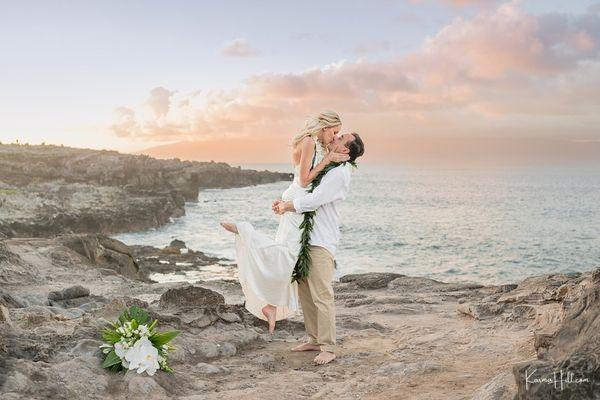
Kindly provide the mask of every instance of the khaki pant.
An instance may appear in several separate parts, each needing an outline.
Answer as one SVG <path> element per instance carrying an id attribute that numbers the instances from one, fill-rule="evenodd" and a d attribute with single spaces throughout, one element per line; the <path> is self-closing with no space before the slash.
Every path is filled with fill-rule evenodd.
<path id="1" fill-rule="evenodd" d="M 336 334 L 335 316 L 334 295 L 332 284 L 334 265 L 334 261 L 333 257 L 329 251 L 322 247 L 316 246 L 310 246 L 311 265 L 308 276 L 300 281 L 298 285 L 298 289 L 299 297 L 304 317 L 305 328 L 309 338 L 309 343 L 319 345 L 322 351 L 326 351 L 335 352 Z"/>

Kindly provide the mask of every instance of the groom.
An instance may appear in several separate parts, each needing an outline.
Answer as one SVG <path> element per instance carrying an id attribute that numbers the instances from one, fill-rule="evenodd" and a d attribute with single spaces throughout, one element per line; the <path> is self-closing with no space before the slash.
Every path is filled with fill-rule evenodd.
<path id="1" fill-rule="evenodd" d="M 335 252 L 340 236 L 340 224 L 339 207 L 349 188 L 352 166 L 348 163 L 334 168 L 327 172 L 313 192 L 292 201 L 276 201 L 272 206 L 276 213 L 294 212 L 301 213 L 316 210 L 313 230 L 310 237 L 310 251 L 311 263 L 308 276 L 299 282 L 298 287 L 300 302 L 303 310 L 305 327 L 309 338 L 308 342 L 295 347 L 291 351 L 321 351 L 313 360 L 318 364 L 325 364 L 334 360 L 336 347 L 334 291 L 332 286 Z M 329 150 L 349 154 L 349 161 L 354 161 L 364 153 L 364 145 L 358 133 L 336 135 L 329 146 Z"/>

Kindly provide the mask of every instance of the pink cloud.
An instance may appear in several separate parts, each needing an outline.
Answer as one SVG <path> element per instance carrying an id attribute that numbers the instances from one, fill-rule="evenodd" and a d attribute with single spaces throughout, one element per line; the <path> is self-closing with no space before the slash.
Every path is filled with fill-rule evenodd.
<path id="1" fill-rule="evenodd" d="M 463 6 L 475 4 L 494 4 L 499 2 L 499 0 L 440 0 L 444 3 L 450 4 L 456 6 Z"/>
<path id="2" fill-rule="evenodd" d="M 234 57 L 240 57 L 244 58 L 249 57 L 253 57 L 259 55 L 261 52 L 253 47 L 244 39 L 236 39 L 228 43 L 227 43 L 222 47 L 221 52 L 224 55 Z"/>
<path id="3" fill-rule="evenodd" d="M 424 66 L 435 83 L 439 78 L 443 82 L 459 80 L 479 81 L 496 81 L 513 78 L 514 75 L 535 76 L 557 73 L 575 68 L 579 61 L 596 58 L 598 52 L 594 51 L 596 42 L 600 40 L 600 33 L 598 28 L 587 27 L 583 20 L 571 19 L 566 15 L 557 14 L 538 17 L 525 13 L 515 3 L 506 3 L 492 11 L 486 11 L 469 20 L 458 17 L 433 37 L 427 39 L 423 49 L 406 60 L 408 66 L 412 66 L 417 74 Z M 596 22 L 600 23 L 600 19 L 596 17 Z"/>
<path id="4" fill-rule="evenodd" d="M 560 14 L 532 15 L 522 10 L 515 1 L 482 11 L 470 19 L 457 18 L 433 36 L 426 39 L 419 51 L 383 62 L 344 61 L 298 73 L 266 73 L 250 76 L 239 88 L 229 91 L 207 91 L 186 94 L 159 88 L 153 90 L 145 104 L 151 111 L 127 108 L 120 108 L 113 129 L 116 135 L 160 140 L 193 139 L 221 136 L 267 136 L 282 133 L 289 137 L 307 115 L 324 108 L 337 110 L 355 127 L 376 132 L 397 132 L 416 135 L 447 132 L 478 133 L 491 130 L 511 129 L 525 134 L 541 127 L 554 135 L 557 131 L 555 115 L 564 115 L 562 130 L 590 133 L 590 128 L 581 128 L 581 121 L 600 123 L 593 110 L 600 106 L 600 96 L 591 88 L 600 83 L 600 15 L 591 11 L 578 15 Z"/>
<path id="5" fill-rule="evenodd" d="M 483 6 L 494 5 L 500 3 L 500 0 L 434 0 L 440 3 L 449 5 L 457 7 L 461 7 L 474 5 Z M 432 0 L 409 0 L 413 3 L 422 3 L 428 1 Z"/>
<path id="6" fill-rule="evenodd" d="M 380 53 L 389 51 L 391 48 L 391 43 L 387 40 L 371 40 L 373 41 L 368 41 L 360 43 L 354 47 L 354 52 L 358 55 L 366 55 L 372 53 Z"/>
<path id="7" fill-rule="evenodd" d="M 150 90 L 150 95 L 146 102 L 147 105 L 152 109 L 154 113 L 157 118 L 163 117 L 169 112 L 170 106 L 170 98 L 175 92 L 170 91 L 162 87 L 158 87 Z"/>
<path id="8" fill-rule="evenodd" d="M 138 131 L 136 122 L 135 117 L 135 112 L 133 109 L 126 107 L 118 107 L 115 111 L 116 119 L 115 123 L 110 127 L 116 135 L 120 137 L 128 137 L 137 136 Z"/>

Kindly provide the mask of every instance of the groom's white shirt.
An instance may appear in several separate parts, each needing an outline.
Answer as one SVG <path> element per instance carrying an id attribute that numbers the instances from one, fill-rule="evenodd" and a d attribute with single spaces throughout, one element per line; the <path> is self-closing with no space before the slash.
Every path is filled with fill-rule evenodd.
<path id="1" fill-rule="evenodd" d="M 301 213 L 316 210 L 313 229 L 310 240 L 310 245 L 325 247 L 334 257 L 340 237 L 340 220 L 339 207 L 341 202 L 345 199 L 350 184 L 352 167 L 349 163 L 332 169 L 325 174 L 320 183 L 313 192 L 293 200 L 293 204 L 297 213 Z"/>

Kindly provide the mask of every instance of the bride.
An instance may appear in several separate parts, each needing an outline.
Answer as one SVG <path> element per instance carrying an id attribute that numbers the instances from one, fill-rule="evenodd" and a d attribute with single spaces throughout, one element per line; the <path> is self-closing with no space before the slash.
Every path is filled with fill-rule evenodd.
<path id="1" fill-rule="evenodd" d="M 298 291 L 297 282 L 291 282 L 292 273 L 298 257 L 301 233 L 299 227 L 303 217 L 301 213 L 286 213 L 281 216 L 275 239 L 255 230 L 250 223 L 243 221 L 235 223 L 220 223 L 227 230 L 234 233 L 239 280 L 246 299 L 245 306 L 248 311 L 269 324 L 269 332 L 273 333 L 276 321 L 287 318 L 298 313 Z M 348 155 L 344 153 L 329 152 L 327 147 L 341 128 L 341 121 L 339 115 L 332 111 L 325 111 L 307 120 L 305 126 L 293 139 L 292 160 L 294 167 L 294 180 L 282 195 L 282 200 L 291 201 L 307 193 L 307 187 L 323 168 L 330 163 L 348 161 Z"/>

